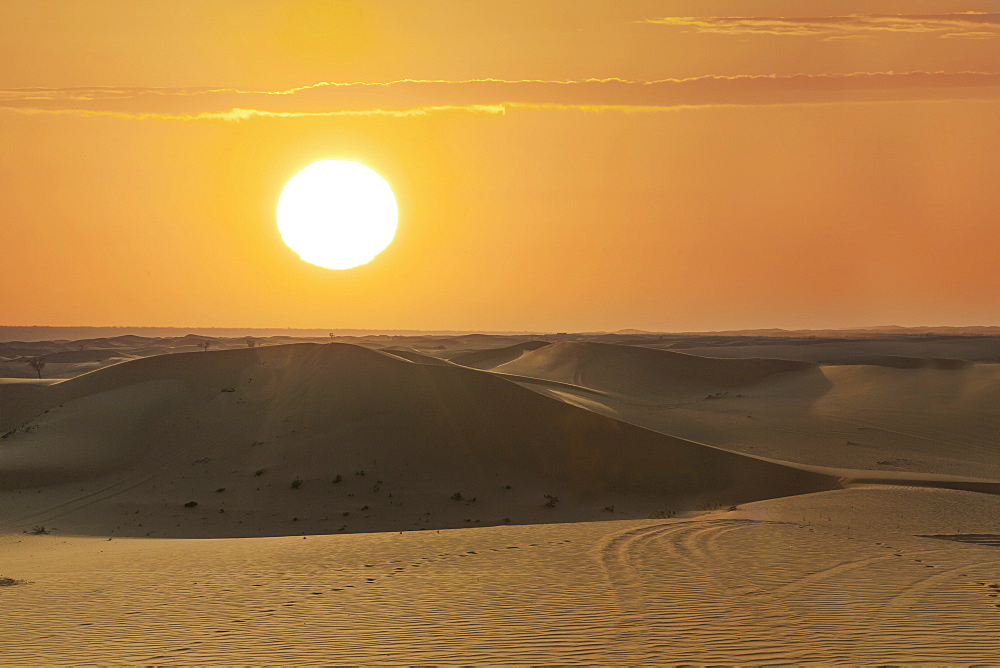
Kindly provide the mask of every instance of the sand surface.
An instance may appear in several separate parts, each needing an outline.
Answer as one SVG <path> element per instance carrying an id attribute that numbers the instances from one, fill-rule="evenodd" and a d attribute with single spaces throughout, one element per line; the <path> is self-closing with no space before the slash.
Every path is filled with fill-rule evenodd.
<path id="1" fill-rule="evenodd" d="M 694 663 L 899 663 L 994 664 L 1000 662 L 1000 411 L 1000 365 L 990 364 L 987 337 L 941 337 L 952 357 L 897 341 L 896 356 L 883 351 L 894 338 L 825 341 L 823 355 L 781 354 L 810 344 L 708 337 L 680 350 L 676 341 L 539 340 L 528 337 L 383 337 L 341 342 L 213 340 L 206 351 L 197 338 L 1 343 L 4 368 L 27 368 L 20 356 L 49 354 L 62 378 L 12 374 L 0 381 L 0 607 L 5 613 L 0 655 L 4 664 L 101 663 Z M 709 354 L 744 347 L 755 354 Z"/>

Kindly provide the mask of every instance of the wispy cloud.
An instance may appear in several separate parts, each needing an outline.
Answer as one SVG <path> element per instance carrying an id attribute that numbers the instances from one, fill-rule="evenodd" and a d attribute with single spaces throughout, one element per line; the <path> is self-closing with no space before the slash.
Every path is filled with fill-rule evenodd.
<path id="1" fill-rule="evenodd" d="M 319 83 L 285 90 L 265 91 L 260 90 L 172 88 L 41 88 L 0 90 L 0 109 L 40 113 L 71 113 L 127 116 L 131 118 L 178 118 L 188 120 L 243 120 L 257 116 L 410 116 L 460 110 L 476 113 L 501 114 L 506 108 L 574 108 L 593 110 L 614 108 L 653 109 L 717 105 L 786 104 L 849 101 L 881 101 L 966 98 L 1000 99 L 1000 73 L 970 72 L 861 72 L 825 75 L 712 76 L 652 81 L 631 81 L 619 79 L 593 79 L 577 81 L 506 81 L 490 79 L 449 82 L 408 80 L 382 83 Z"/>
<path id="2" fill-rule="evenodd" d="M 814 36 L 824 38 L 862 37 L 879 33 L 900 33 L 927 34 L 945 38 L 991 39 L 1000 36 L 1000 13 L 958 13 L 914 15 L 891 15 L 885 14 L 809 17 L 667 17 L 649 19 L 644 22 L 679 27 L 699 32 L 734 35 L 760 34 L 786 36 Z"/>
<path id="3" fill-rule="evenodd" d="M 0 110 L 27 115 L 69 115 L 120 118 L 133 120 L 226 121 L 243 121 L 258 118 L 338 117 L 390 117 L 401 118 L 430 115 L 444 112 L 459 111 L 465 113 L 497 115 L 503 115 L 507 109 L 504 105 L 475 105 L 422 107 L 398 110 L 371 109 L 363 110 L 345 110 L 306 112 L 298 111 L 272 111 L 253 109 L 234 108 L 227 111 L 202 112 L 187 114 L 179 114 L 148 112 L 132 112 L 84 109 L 59 109 L 39 107 L 4 107 L 0 104 Z"/>

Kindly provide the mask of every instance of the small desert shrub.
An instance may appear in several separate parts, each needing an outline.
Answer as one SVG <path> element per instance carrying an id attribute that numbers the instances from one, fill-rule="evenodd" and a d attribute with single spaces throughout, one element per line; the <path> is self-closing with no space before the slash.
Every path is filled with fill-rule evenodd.
<path id="1" fill-rule="evenodd" d="M 195 501 L 190 501 L 184 504 L 185 509 L 186 508 L 192 508 L 198 506 L 198 503 Z"/>
<path id="2" fill-rule="evenodd" d="M 736 505 L 732 505 L 726 510 L 729 512 L 737 511 L 741 509 Z"/>
<path id="3" fill-rule="evenodd" d="M 27 581 L 6 577 L 0 576 L 0 587 L 5 586 L 12 586 L 20 584 L 25 584 Z"/>
<path id="4" fill-rule="evenodd" d="M 265 469 L 259 469 L 254 472 L 254 476 L 258 477 L 262 476 L 265 471 Z"/>
<path id="5" fill-rule="evenodd" d="M 367 505 L 365 505 L 361 507 L 360 510 L 364 511 L 369 510 L 369 506 Z"/>
<path id="6" fill-rule="evenodd" d="M 610 506 L 606 506 L 603 508 L 603 512 L 614 513 L 615 511 L 615 506 L 613 505 L 608 505 Z"/>
<path id="7" fill-rule="evenodd" d="M 512 486 L 508 484 L 509 485 L 505 485 L 504 488 L 506 490 L 511 490 L 512 488 Z"/>
<path id="8" fill-rule="evenodd" d="M 39 525 L 32 528 L 30 533 L 33 535 L 37 535 L 50 534 L 51 532 L 50 530 L 46 529 L 44 525 Z"/>
<path id="9" fill-rule="evenodd" d="M 224 487 L 220 487 L 215 490 L 216 493 L 220 493 L 225 492 L 226 488 Z"/>
<path id="10" fill-rule="evenodd" d="M 366 474 L 364 470 L 360 470 L 355 473 L 356 476 L 365 476 Z"/>
<path id="11" fill-rule="evenodd" d="M 46 365 L 45 359 L 41 357 L 33 357 L 27 362 L 32 369 L 36 371 L 38 378 L 41 379 L 41 375 L 43 370 Z"/>
<path id="12" fill-rule="evenodd" d="M 552 508 L 556 507 L 557 503 L 559 502 L 559 498 L 555 496 L 548 494 L 543 495 L 546 499 L 545 507 L 549 507 Z"/>
<path id="13" fill-rule="evenodd" d="M 290 487 L 293 489 L 297 489 L 301 486 L 303 481 L 301 479 L 297 478 L 296 477 L 291 483 Z"/>
<path id="14" fill-rule="evenodd" d="M 459 492 L 454 492 L 456 493 L 452 494 L 450 498 L 455 501 L 460 501 L 463 499 L 463 495 Z"/>
<path id="15" fill-rule="evenodd" d="M 715 502 L 706 502 L 696 507 L 695 510 L 704 511 L 712 511 L 719 510 L 723 507 L 721 503 Z"/>
<path id="16" fill-rule="evenodd" d="M 333 478 L 332 483 L 337 484 L 341 482 L 342 482 L 343 477 L 339 474 Z"/>
<path id="17" fill-rule="evenodd" d="M 667 519 L 676 517 L 676 512 L 672 510 L 670 511 L 659 510 L 650 514 L 648 517 L 650 519 Z"/>

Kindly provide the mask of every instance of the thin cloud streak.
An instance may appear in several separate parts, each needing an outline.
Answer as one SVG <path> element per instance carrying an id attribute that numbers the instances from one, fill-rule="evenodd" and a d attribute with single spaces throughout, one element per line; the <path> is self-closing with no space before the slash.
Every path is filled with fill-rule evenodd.
<path id="1" fill-rule="evenodd" d="M 717 104 L 658 106 L 614 105 L 584 105 L 509 103 L 493 105 L 446 106 L 396 110 L 332 111 L 328 112 L 276 112 L 253 109 L 234 109 L 223 112 L 206 112 L 195 114 L 130 113 L 122 112 L 63 109 L 18 108 L 0 107 L 0 111 L 19 115 L 68 116 L 122 119 L 126 120 L 199 121 L 238 123 L 258 119 L 281 119 L 337 117 L 368 117 L 407 118 L 428 116 L 439 113 L 465 113 L 492 116 L 504 116 L 517 111 L 541 112 L 552 111 L 596 114 L 611 113 L 636 114 L 671 113 L 711 109 L 739 108 L 827 107 L 837 105 L 904 104 L 908 103 L 927 104 L 938 104 L 956 101 L 986 103 L 1000 103 L 1000 96 L 984 97 L 971 94 L 963 97 L 934 99 L 926 98 L 905 100 L 901 99 L 867 100 L 809 101 L 754 104 L 727 103 Z"/>
<path id="2" fill-rule="evenodd" d="M 157 116 L 211 118 L 211 114 L 257 113 L 275 115 L 414 115 L 458 108 L 488 113 L 509 105 L 654 108 L 735 104 L 742 105 L 837 101 L 872 101 L 971 97 L 991 99 L 1000 96 L 1000 73 L 976 72 L 860 72 L 828 75 L 797 74 L 784 76 L 768 75 L 714 76 L 641 82 L 618 79 L 595 79 L 576 81 L 506 81 L 490 79 L 453 82 L 409 80 L 376 84 L 347 84 L 326 82 L 280 91 L 243 91 L 235 89 L 151 88 L 41 88 L 0 90 L 0 108 L 60 111 L 119 113 L 132 117 Z"/>
<path id="3" fill-rule="evenodd" d="M 466 113 L 494 115 L 502 115 L 507 112 L 505 105 L 467 105 L 465 106 L 447 106 L 425 107 L 397 110 L 372 109 L 368 110 L 345 110 L 317 112 L 271 111 L 257 109 L 235 108 L 225 111 L 202 112 L 190 114 L 148 113 L 133 113 L 117 111 L 78 109 L 54 109 L 23 107 L 0 107 L 0 111 L 26 115 L 70 115 L 88 117 L 103 117 L 133 120 L 206 121 L 219 121 L 234 122 L 250 120 L 257 118 L 357 117 L 392 117 L 401 118 L 430 115 L 437 113 L 456 111 Z"/>
<path id="4" fill-rule="evenodd" d="M 970 13 L 959 13 L 918 15 L 859 15 L 791 18 L 785 17 L 666 17 L 647 19 L 643 23 L 680 27 L 702 33 L 733 35 L 746 35 L 755 34 L 766 35 L 835 38 L 853 37 L 859 38 L 879 33 L 897 33 L 922 34 L 944 38 L 991 39 L 1000 36 L 1000 13 Z"/>

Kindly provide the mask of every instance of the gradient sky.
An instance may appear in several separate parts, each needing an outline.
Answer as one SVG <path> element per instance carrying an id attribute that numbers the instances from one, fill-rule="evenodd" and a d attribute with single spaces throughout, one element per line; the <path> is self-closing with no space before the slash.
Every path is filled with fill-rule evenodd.
<path id="1" fill-rule="evenodd" d="M 1000 325 L 1000 0 L 747 0 L 450 2 L 72 1 L 4 0 L 0 11 L 0 217 L 5 254 L 0 265 L 0 324 L 269 327 L 580 331 L 627 328 L 674 331 L 767 327 L 812 328 L 872 325 Z M 401 218 L 395 242 L 367 266 L 335 272 L 304 263 L 280 241 L 275 222 L 275 202 L 286 179 L 320 159 L 359 160 L 382 174 L 396 192 Z"/>

